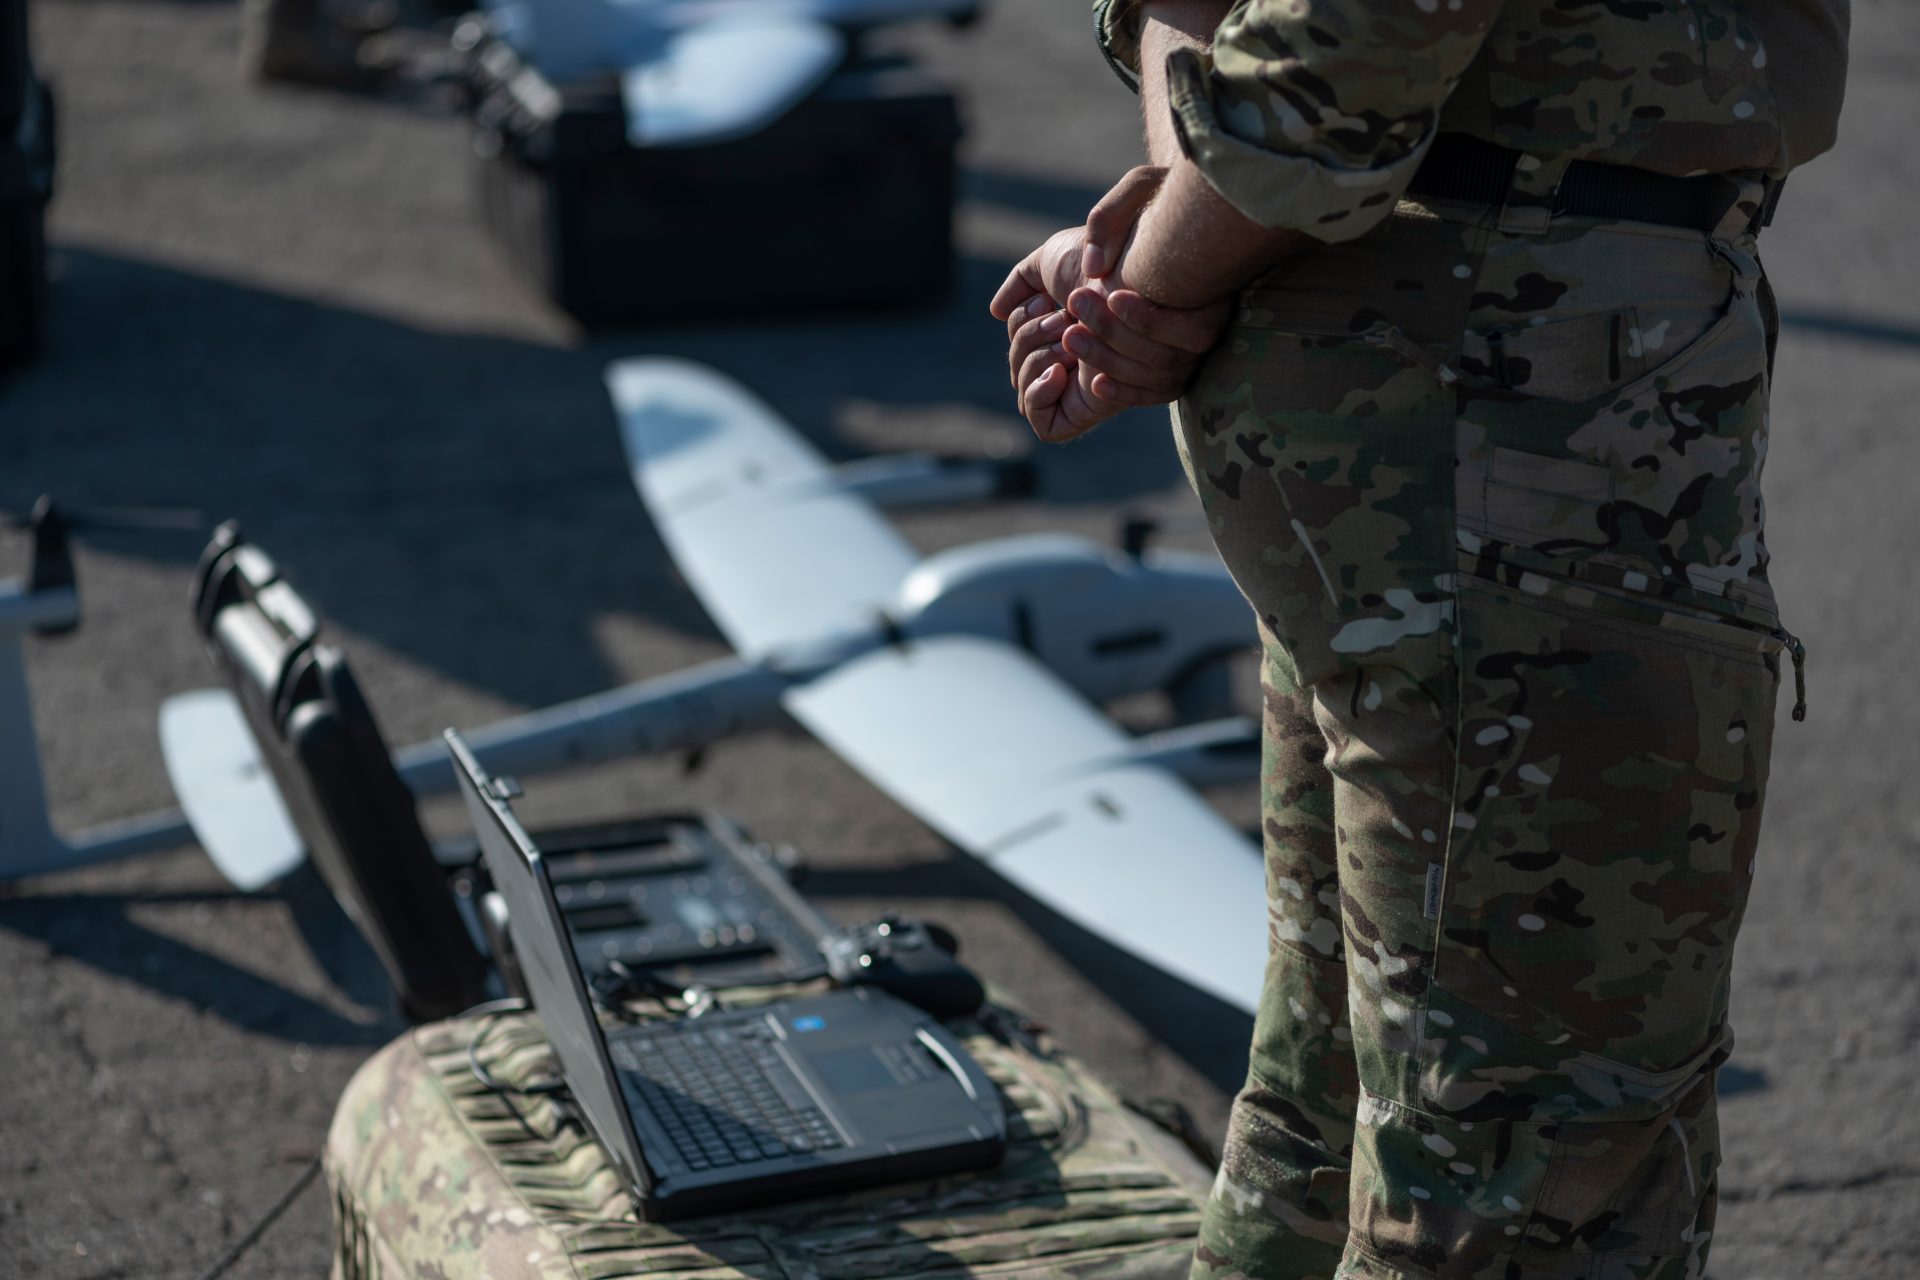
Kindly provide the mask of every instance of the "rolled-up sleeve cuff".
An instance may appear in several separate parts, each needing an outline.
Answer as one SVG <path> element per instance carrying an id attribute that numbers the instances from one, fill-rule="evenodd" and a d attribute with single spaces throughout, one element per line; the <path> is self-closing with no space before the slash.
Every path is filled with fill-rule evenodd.
<path id="1" fill-rule="evenodd" d="M 1096 35 L 1100 49 L 1115 72 L 1127 86 L 1138 93 L 1140 78 L 1139 21 L 1139 0 L 1092 0 Z"/>
<path id="2" fill-rule="evenodd" d="M 1376 167 L 1353 169 L 1334 166 L 1301 151 L 1276 149 L 1243 135 L 1285 135 L 1288 123 L 1273 119 L 1246 103 L 1239 108 L 1251 115 L 1250 128 L 1230 129 L 1216 107 L 1207 64 L 1195 50 L 1179 49 L 1169 56 L 1167 65 L 1170 105 L 1183 151 L 1217 192 L 1247 218 L 1265 227 L 1294 229 L 1330 244 L 1358 238 L 1386 219 L 1432 143 L 1431 128 L 1405 156 Z"/>

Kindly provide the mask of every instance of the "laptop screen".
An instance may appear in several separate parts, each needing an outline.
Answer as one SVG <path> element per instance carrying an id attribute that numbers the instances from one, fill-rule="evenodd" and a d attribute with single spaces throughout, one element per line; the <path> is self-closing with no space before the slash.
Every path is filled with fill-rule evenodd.
<path id="1" fill-rule="evenodd" d="M 647 1194 L 652 1183 L 580 969 L 541 855 L 504 800 L 494 793 L 492 782 L 457 733 L 450 729 L 444 734 L 490 876 L 506 907 L 510 932 L 527 988 L 574 1097 L 592 1129 L 634 1186 Z"/>

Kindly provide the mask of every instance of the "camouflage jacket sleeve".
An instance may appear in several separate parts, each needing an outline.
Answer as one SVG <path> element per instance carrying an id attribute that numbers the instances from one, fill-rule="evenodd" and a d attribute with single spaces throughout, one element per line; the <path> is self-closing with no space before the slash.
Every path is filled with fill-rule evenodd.
<path id="1" fill-rule="evenodd" d="M 1244 215 L 1263 226 L 1295 228 L 1329 243 L 1356 238 L 1385 218 L 1417 168 L 1437 128 L 1442 104 L 1477 53 L 1504 0 L 1241 0 L 1217 30 L 1210 59 L 1184 49 L 1168 60 L 1169 97 L 1183 148 L 1213 186 Z M 1102 34 L 1130 21 L 1135 0 L 1107 0 L 1120 14 L 1102 13 Z"/>

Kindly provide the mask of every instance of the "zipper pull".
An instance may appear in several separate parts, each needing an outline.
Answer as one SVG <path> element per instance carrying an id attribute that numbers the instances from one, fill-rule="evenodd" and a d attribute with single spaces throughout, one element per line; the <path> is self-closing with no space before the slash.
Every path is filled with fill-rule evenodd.
<path id="1" fill-rule="evenodd" d="M 1423 347 L 1409 339 L 1399 326 L 1386 326 L 1361 334 L 1362 341 L 1370 345 L 1389 349 L 1411 363 L 1428 371 L 1445 387 L 1450 387 L 1461 381 L 1461 374 L 1451 366 L 1441 361 Z"/>
<path id="2" fill-rule="evenodd" d="M 1807 711 L 1805 673 L 1805 646 L 1797 637 L 1783 631 L 1784 640 L 1792 659 L 1794 672 L 1796 700 L 1792 712 L 1792 719 L 1796 722 L 1805 722 Z"/>

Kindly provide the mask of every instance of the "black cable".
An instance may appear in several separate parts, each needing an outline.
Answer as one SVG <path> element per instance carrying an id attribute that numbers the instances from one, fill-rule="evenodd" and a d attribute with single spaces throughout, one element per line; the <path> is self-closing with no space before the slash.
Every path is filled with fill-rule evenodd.
<path id="1" fill-rule="evenodd" d="M 295 1182 L 228 1251 L 200 1276 L 198 1280 L 215 1280 L 226 1272 L 292 1205 L 311 1183 L 322 1168 L 322 1158 L 317 1156 L 308 1162 Z"/>
<path id="2" fill-rule="evenodd" d="M 628 1016 L 621 1002 L 632 997 L 649 997 L 663 1001 L 682 998 L 684 986 L 662 979 L 650 970 L 643 968 L 635 969 L 616 959 L 612 959 L 588 981 L 589 992 L 597 1006 L 621 1016 Z"/>
<path id="3" fill-rule="evenodd" d="M 640 1021 L 625 1002 L 636 997 L 656 1000 L 670 1012 L 696 1017 L 713 1007 L 715 993 L 730 988 L 676 983 L 646 968 L 633 968 L 614 958 L 608 961 L 605 968 L 588 981 L 589 996 L 597 1007 L 627 1022 Z M 754 982 L 730 984 L 739 987 L 762 985 Z"/>

